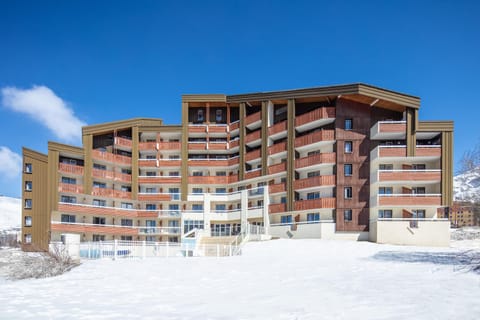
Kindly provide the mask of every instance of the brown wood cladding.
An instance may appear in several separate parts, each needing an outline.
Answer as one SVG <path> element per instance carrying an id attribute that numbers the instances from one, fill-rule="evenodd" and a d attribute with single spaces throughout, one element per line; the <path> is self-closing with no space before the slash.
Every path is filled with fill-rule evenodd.
<path id="1" fill-rule="evenodd" d="M 337 176 L 336 199 L 337 204 L 336 225 L 336 231 L 368 231 L 369 217 L 369 199 L 370 193 L 369 188 L 370 162 L 369 164 L 370 145 L 369 134 L 371 126 L 370 118 L 371 106 L 352 101 L 338 98 L 336 106 L 336 126 L 337 154 Z M 345 176 L 344 171 L 344 163 L 352 164 L 352 176 Z M 344 209 L 352 209 L 352 221 L 344 221 Z M 345 130 L 344 126 L 345 119 L 353 119 L 353 130 Z M 344 187 L 352 187 L 352 199 L 345 199 L 344 194 Z M 345 141 L 352 141 L 353 147 L 351 153 L 345 153 L 344 149 Z"/>
<path id="2" fill-rule="evenodd" d="M 85 233 L 107 234 L 116 235 L 138 235 L 138 229 L 134 228 L 124 227 L 120 227 L 104 226 L 100 225 L 96 226 L 92 225 L 68 224 L 51 224 L 52 231 L 64 232 Z"/>
<path id="3" fill-rule="evenodd" d="M 87 206 L 67 204 L 65 203 L 60 203 L 58 206 L 58 211 L 64 213 L 69 213 L 87 215 L 96 215 L 117 217 L 130 218 L 138 218 L 142 217 L 147 218 L 154 218 L 158 217 L 158 213 L 156 211 L 136 210 L 128 210 L 119 208 L 103 207 Z"/>

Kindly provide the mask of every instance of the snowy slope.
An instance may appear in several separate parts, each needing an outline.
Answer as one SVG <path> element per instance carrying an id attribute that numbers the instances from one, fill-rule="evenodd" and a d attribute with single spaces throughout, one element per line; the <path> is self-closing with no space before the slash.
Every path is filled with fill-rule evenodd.
<path id="1" fill-rule="evenodd" d="M 306 320 L 331 319 L 479 319 L 480 275 L 460 269 L 456 255 L 461 249 L 449 248 L 429 248 L 383 245 L 365 242 L 316 240 L 276 240 L 260 243 L 248 243 L 244 248 L 242 256 L 219 258 L 209 257 L 187 258 L 153 258 L 142 260 L 106 260 L 88 261 L 62 276 L 44 279 L 15 281 L 0 280 L 0 319 L 209 319 L 213 320 L 254 319 L 299 319 Z"/>
<path id="2" fill-rule="evenodd" d="M 21 226 L 21 199 L 0 196 L 0 230 L 9 230 L 7 229 L 17 228 Z"/>
<path id="3" fill-rule="evenodd" d="M 476 169 L 454 177 L 454 192 L 455 200 L 469 200 L 476 199 L 480 200 L 480 168 Z"/>

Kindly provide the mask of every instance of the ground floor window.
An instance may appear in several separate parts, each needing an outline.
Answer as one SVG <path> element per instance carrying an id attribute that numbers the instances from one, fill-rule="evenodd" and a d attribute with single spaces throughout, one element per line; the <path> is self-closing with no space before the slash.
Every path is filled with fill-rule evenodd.
<path id="1" fill-rule="evenodd" d="M 392 214 L 392 210 L 379 210 L 378 213 L 378 218 L 392 218 L 393 212 Z"/>
<path id="2" fill-rule="evenodd" d="M 27 227 L 31 227 L 32 225 L 32 217 L 30 216 L 25 216 L 24 226 Z"/>
<path id="3" fill-rule="evenodd" d="M 92 240 L 95 241 L 105 241 L 105 235 L 98 235 L 94 234 L 93 236 L 92 234 Z"/>
<path id="4" fill-rule="evenodd" d="M 281 223 L 284 224 L 288 224 L 292 223 L 292 216 L 290 215 L 283 215 L 285 216 L 281 216 Z"/>
<path id="5" fill-rule="evenodd" d="M 27 244 L 31 244 L 32 242 L 32 235 L 30 234 L 25 234 L 24 237 L 24 243 Z"/>
<path id="6" fill-rule="evenodd" d="M 133 237 L 131 236 L 121 236 L 121 240 L 124 241 L 132 241 L 133 239 Z"/>
<path id="7" fill-rule="evenodd" d="M 212 236 L 227 236 L 236 235 L 240 233 L 241 231 L 241 225 L 239 224 L 212 224 L 211 227 L 211 232 Z"/>
<path id="8" fill-rule="evenodd" d="M 64 223 L 75 223 L 76 221 L 76 217 L 77 216 L 73 215 L 62 214 L 61 217 L 61 222 Z"/>
<path id="9" fill-rule="evenodd" d="M 352 221 L 352 211 L 351 209 L 348 209 L 344 210 L 344 221 Z"/>
<path id="10" fill-rule="evenodd" d="M 177 243 L 178 241 L 178 237 L 169 237 L 168 240 L 169 242 L 173 242 Z"/>
<path id="11" fill-rule="evenodd" d="M 318 213 L 308 213 L 307 216 L 307 222 L 316 222 L 320 221 L 320 214 Z"/>
<path id="12" fill-rule="evenodd" d="M 199 229 L 204 229 L 204 221 L 202 220 L 184 220 L 184 233 L 187 233 L 192 230 L 196 228 Z"/>
<path id="13" fill-rule="evenodd" d="M 150 242 L 154 242 L 156 241 L 156 237 L 154 236 L 146 236 L 145 239 L 145 241 Z"/>

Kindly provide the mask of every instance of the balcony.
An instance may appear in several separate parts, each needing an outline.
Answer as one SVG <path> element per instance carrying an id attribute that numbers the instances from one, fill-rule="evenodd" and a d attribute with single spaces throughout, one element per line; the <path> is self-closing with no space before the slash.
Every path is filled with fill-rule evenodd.
<path id="1" fill-rule="evenodd" d="M 332 165 L 336 163 L 336 154 L 332 152 L 333 153 L 327 153 L 317 154 L 301 158 L 295 160 L 295 168 L 297 169 L 304 168 L 312 166 L 323 165 L 325 164 Z"/>
<path id="2" fill-rule="evenodd" d="M 80 166 L 62 163 L 59 163 L 59 172 L 67 174 L 83 176 L 84 172 L 84 167 Z"/>
<path id="3" fill-rule="evenodd" d="M 209 125 L 207 128 L 208 133 L 211 134 L 226 134 L 227 132 L 227 125 Z"/>
<path id="4" fill-rule="evenodd" d="M 59 183 L 58 192 L 69 193 L 79 193 L 79 194 L 83 193 L 83 185 L 77 184 Z"/>
<path id="5" fill-rule="evenodd" d="M 441 194 L 387 194 L 383 195 L 379 195 L 377 200 L 378 206 L 401 207 L 415 207 L 432 206 L 437 207 L 441 206 Z"/>
<path id="6" fill-rule="evenodd" d="M 102 179 L 118 181 L 122 182 L 131 183 L 132 179 L 130 174 L 125 174 L 118 172 L 109 171 L 96 169 L 92 169 L 92 175 L 93 177 Z"/>
<path id="7" fill-rule="evenodd" d="M 141 201 L 171 201 L 173 197 L 172 198 L 172 194 L 166 193 L 139 193 L 138 196 L 138 200 Z"/>
<path id="8" fill-rule="evenodd" d="M 320 187 L 329 186 L 335 186 L 335 175 L 327 175 L 323 176 L 317 176 L 309 178 L 302 179 L 296 180 L 294 182 L 294 186 L 295 190 Z"/>
<path id="9" fill-rule="evenodd" d="M 441 157 L 441 145 L 420 146 L 416 146 L 415 157 L 406 157 L 406 145 L 397 145 L 393 146 L 389 145 L 381 145 L 372 150 L 371 157 L 372 161 L 378 158 L 393 158 L 390 160 L 416 160 L 414 161 L 423 160 L 432 160 L 437 159 Z"/>
<path id="10" fill-rule="evenodd" d="M 139 184 L 172 184 L 181 183 L 181 177 L 177 176 L 139 176 L 138 181 Z"/>
<path id="11" fill-rule="evenodd" d="M 207 150 L 207 143 L 205 142 L 189 142 L 188 145 L 188 149 L 191 150 Z"/>
<path id="12" fill-rule="evenodd" d="M 181 142 L 173 141 L 170 141 L 166 142 L 159 142 L 158 145 L 158 149 L 161 150 L 181 150 Z"/>
<path id="13" fill-rule="evenodd" d="M 406 133 L 406 121 L 379 121 L 370 129 L 370 135 L 372 140 L 388 140 L 405 139 Z"/>
<path id="14" fill-rule="evenodd" d="M 255 170 L 247 171 L 246 171 L 244 175 L 244 179 L 246 180 L 258 177 L 262 176 L 261 175 L 261 169 L 253 169 Z"/>
<path id="15" fill-rule="evenodd" d="M 157 142 L 140 142 L 139 145 L 139 150 L 142 151 L 147 151 L 156 150 L 158 149 Z"/>
<path id="16" fill-rule="evenodd" d="M 196 133 L 206 133 L 207 127 L 206 125 L 191 125 L 193 124 L 189 125 L 188 130 L 189 134 Z"/>
<path id="17" fill-rule="evenodd" d="M 441 157 L 441 146 L 416 146 L 416 151 L 415 156 L 418 157 Z"/>
<path id="18" fill-rule="evenodd" d="M 333 122 L 335 119 L 335 107 L 322 107 L 309 112 L 296 117 L 295 122 L 296 129 L 301 132 Z"/>
<path id="19" fill-rule="evenodd" d="M 277 123 L 272 126 L 268 128 L 268 132 L 269 136 L 274 136 L 284 132 L 285 136 L 287 135 L 287 121 L 283 121 L 278 123 Z"/>
<path id="20" fill-rule="evenodd" d="M 427 183 L 436 183 L 441 181 L 441 169 L 436 170 L 379 170 L 377 174 L 377 181 L 379 182 L 406 183 L 410 182 Z"/>
<path id="21" fill-rule="evenodd" d="M 209 142 L 208 145 L 208 149 L 211 150 L 227 150 L 228 148 L 228 143 L 226 142 Z"/>
<path id="22" fill-rule="evenodd" d="M 90 233 L 99 234 L 122 235 L 138 235 L 138 229 L 131 227 L 112 225 L 91 224 L 79 223 L 64 223 L 52 222 L 51 226 L 51 230 L 60 232 L 69 233 Z"/>
<path id="23" fill-rule="evenodd" d="M 181 165 L 181 160 L 179 159 L 161 159 L 159 160 L 158 161 L 158 167 L 180 167 Z"/>
<path id="24" fill-rule="evenodd" d="M 261 149 L 256 149 L 256 150 L 246 153 L 245 157 L 245 161 L 248 162 L 257 159 L 261 157 Z"/>
<path id="25" fill-rule="evenodd" d="M 273 184 L 268 186 L 268 189 L 270 194 L 281 193 L 286 191 L 286 183 L 282 183 L 278 184 Z"/>
<path id="26" fill-rule="evenodd" d="M 107 162 L 114 163 L 121 165 L 131 165 L 132 161 L 132 158 L 130 157 L 119 155 L 107 152 L 103 152 L 98 150 L 92 150 L 91 154 L 93 159 Z"/>
<path id="27" fill-rule="evenodd" d="M 132 147 L 132 140 L 120 137 L 115 137 L 114 140 L 115 146 L 124 149 L 131 149 Z"/>
<path id="28" fill-rule="evenodd" d="M 239 129 L 239 121 L 238 121 L 231 123 L 229 126 L 229 131 L 231 132 Z"/>
<path id="29" fill-rule="evenodd" d="M 181 228 L 179 227 L 139 227 L 138 230 L 138 234 L 141 235 L 159 235 L 176 234 L 180 234 Z"/>
<path id="30" fill-rule="evenodd" d="M 128 218 L 145 217 L 149 217 L 154 218 L 158 216 L 157 211 L 138 210 L 119 208 L 94 206 L 92 205 L 78 204 L 58 203 L 58 211 L 64 213 L 76 213 L 84 215 L 94 215 L 111 216 Z"/>
<path id="31" fill-rule="evenodd" d="M 282 163 L 272 165 L 268 167 L 268 174 L 274 174 L 284 172 L 286 172 L 286 162 L 282 162 Z"/>
<path id="32" fill-rule="evenodd" d="M 282 213 L 286 211 L 286 205 L 285 203 L 282 203 L 278 204 L 270 204 L 269 207 L 269 213 L 271 214 L 278 213 Z"/>
<path id="33" fill-rule="evenodd" d="M 228 182 L 231 183 L 239 182 L 238 181 L 238 175 L 230 175 L 228 178 Z"/>
<path id="34" fill-rule="evenodd" d="M 259 127 L 261 124 L 261 112 L 257 112 L 255 113 L 250 115 L 245 118 L 245 125 L 249 128 L 251 129 L 255 127 Z"/>
<path id="35" fill-rule="evenodd" d="M 295 201 L 294 205 L 294 209 L 299 211 L 304 210 L 325 209 L 332 209 L 336 208 L 336 203 L 335 198 L 318 198 L 320 199 L 305 200 Z"/>
<path id="36" fill-rule="evenodd" d="M 131 199 L 131 192 L 117 190 L 111 189 L 94 187 L 92 190 L 91 195 L 94 196 L 116 198 L 127 199 Z"/>
<path id="37" fill-rule="evenodd" d="M 189 176 L 188 179 L 188 183 L 191 184 L 227 184 L 229 183 L 228 178 L 230 177 L 226 176 Z"/>
<path id="38" fill-rule="evenodd" d="M 255 131 L 246 135 L 246 139 L 245 140 L 246 144 L 252 143 L 256 141 L 261 139 L 261 130 L 256 130 L 258 131 Z"/>
<path id="39" fill-rule="evenodd" d="M 189 159 L 188 162 L 188 166 L 191 167 L 225 167 L 229 166 L 229 160 L 227 159 Z"/>
<path id="40" fill-rule="evenodd" d="M 268 153 L 269 155 L 273 155 L 279 153 L 287 151 L 287 142 L 285 141 L 283 142 L 282 142 L 272 145 L 268 147 Z"/>
<path id="41" fill-rule="evenodd" d="M 329 141 L 333 141 L 335 140 L 334 135 L 334 130 L 322 130 L 320 131 L 312 132 L 312 133 L 299 137 L 298 136 L 295 140 L 295 148 L 299 148 L 320 142 Z"/>
<path id="42" fill-rule="evenodd" d="M 235 140 L 231 140 L 229 143 L 229 149 L 233 149 L 239 147 L 239 141 L 241 140 L 237 139 Z"/>

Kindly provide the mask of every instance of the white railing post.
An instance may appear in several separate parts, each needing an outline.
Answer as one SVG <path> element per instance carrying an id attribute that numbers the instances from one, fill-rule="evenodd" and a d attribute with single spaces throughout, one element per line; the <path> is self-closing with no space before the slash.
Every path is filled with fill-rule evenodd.
<path id="1" fill-rule="evenodd" d="M 118 241 L 116 238 L 114 241 L 113 251 L 114 250 L 113 260 L 116 260 L 117 258 L 117 247 Z"/>

